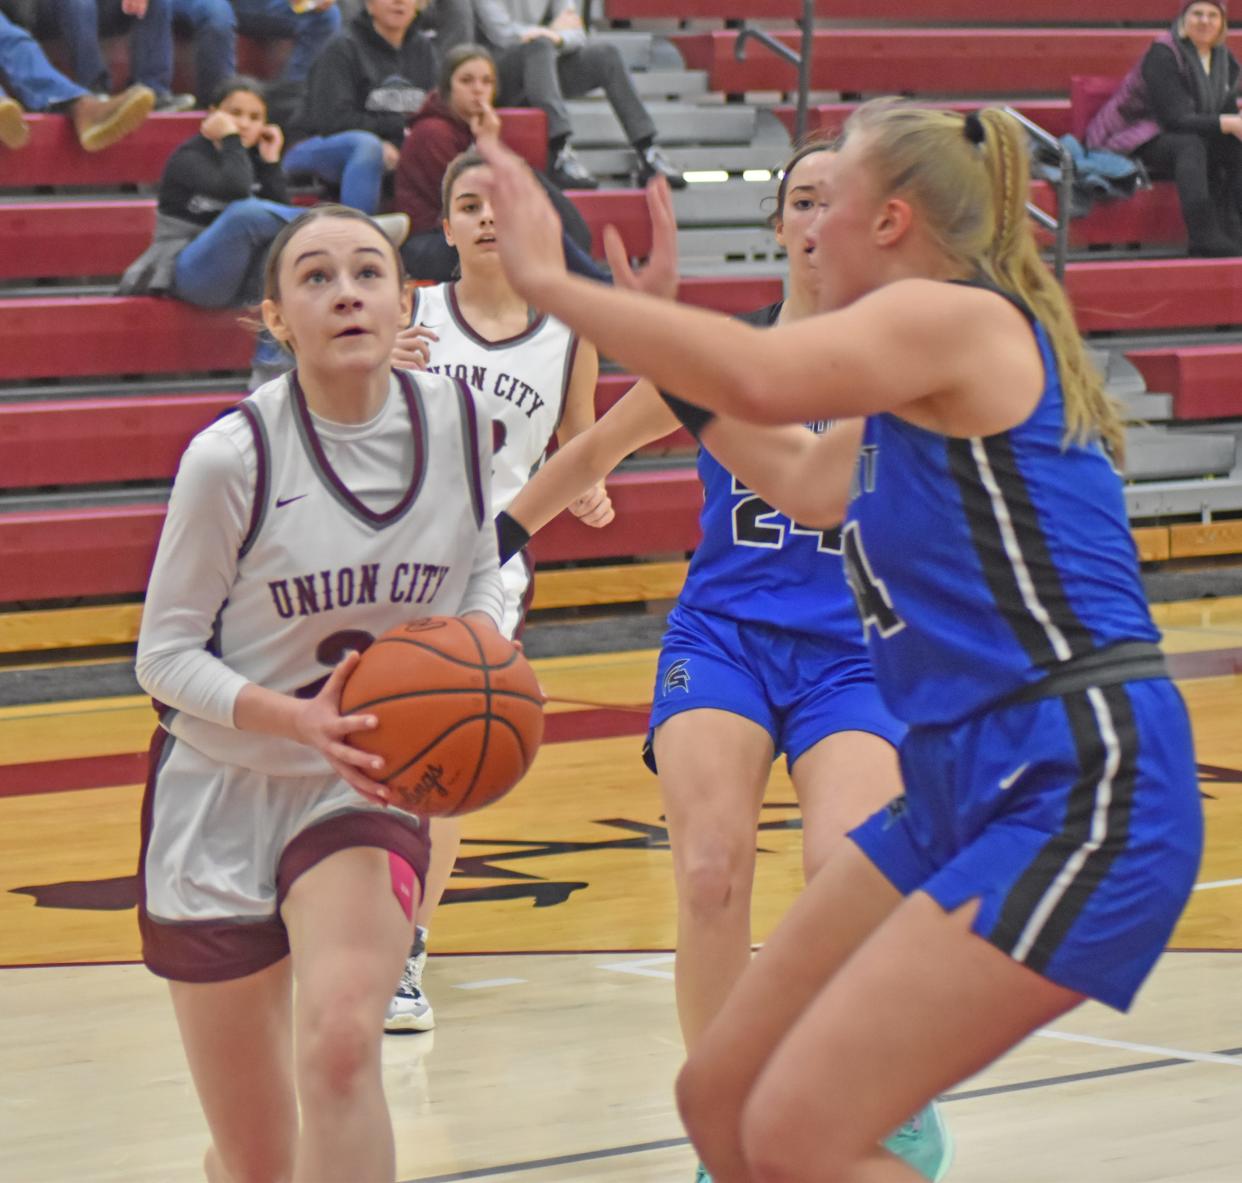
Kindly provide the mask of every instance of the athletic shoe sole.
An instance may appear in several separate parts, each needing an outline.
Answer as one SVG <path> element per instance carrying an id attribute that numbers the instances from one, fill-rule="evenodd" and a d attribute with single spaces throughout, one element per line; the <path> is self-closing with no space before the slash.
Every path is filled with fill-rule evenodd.
<path id="1" fill-rule="evenodd" d="M 134 88 L 132 95 L 114 111 L 110 117 L 85 129 L 80 138 L 81 147 L 88 152 L 98 152 L 113 145 L 137 129 L 145 120 L 154 108 L 155 94 L 147 88 Z"/>
<path id="2" fill-rule="evenodd" d="M 386 1018 L 384 1026 L 385 1033 L 393 1033 L 425 1032 L 435 1029 L 434 1015 L 431 1011 L 419 1016 L 404 1014 L 399 1014 Z"/>
<path id="3" fill-rule="evenodd" d="M 11 99 L 0 99 L 0 143 L 10 150 L 17 150 L 25 146 L 30 136 L 29 125 L 25 122 L 23 110 L 17 102 Z"/>

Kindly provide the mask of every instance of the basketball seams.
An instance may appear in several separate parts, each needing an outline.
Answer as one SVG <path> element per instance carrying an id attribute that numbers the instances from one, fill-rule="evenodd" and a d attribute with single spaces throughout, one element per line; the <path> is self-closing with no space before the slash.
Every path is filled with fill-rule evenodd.
<path id="1" fill-rule="evenodd" d="M 457 618 L 470 636 L 484 664 L 478 667 L 482 670 L 484 679 L 484 705 L 486 716 L 483 735 L 475 768 L 466 791 L 462 794 L 453 812 L 458 812 L 463 810 L 476 788 L 490 746 L 493 696 L 490 673 L 491 666 L 486 663 L 486 656 L 481 642 L 471 623 L 461 617 Z"/>
<path id="2" fill-rule="evenodd" d="M 413 698 L 470 695 L 484 695 L 480 688 L 435 688 L 426 690 L 407 691 L 351 705 L 349 713 L 354 714 L 379 707 L 386 704 Z M 526 702 L 539 707 L 543 706 L 543 700 L 519 691 L 504 689 L 494 689 L 487 698 L 503 698 L 513 701 Z"/>
<path id="3" fill-rule="evenodd" d="M 376 712 L 381 722 L 372 747 L 363 736 L 359 746 L 383 755 L 391 767 L 378 777 L 394 789 L 394 803 L 413 811 L 451 817 L 471 812 L 510 791 L 529 770 L 543 730 L 544 695 L 519 650 L 492 638 L 461 617 L 450 617 L 420 631 L 418 624 L 401 626 L 375 639 L 345 691 L 367 698 L 342 706 L 343 713 Z M 392 649 L 377 655 L 375 647 L 393 639 L 415 648 L 408 656 Z M 503 660 L 490 661 L 491 651 L 503 655 Z M 502 726 L 492 730 L 493 719 Z"/>
<path id="4" fill-rule="evenodd" d="M 523 769 L 518 781 L 530 770 L 531 760 L 527 754 L 520 730 L 509 720 L 502 717 L 496 717 L 495 722 L 512 732 L 518 748 L 522 755 L 523 763 Z M 456 806 L 444 816 L 461 816 L 467 798 L 463 796 Z M 518 782 L 513 785 L 500 796 L 507 795 Z M 493 801 L 500 798 L 494 797 Z"/>
<path id="5" fill-rule="evenodd" d="M 388 643 L 409 645 L 419 648 L 436 656 L 447 662 L 468 668 L 486 670 L 490 669 L 499 670 L 507 669 L 515 663 L 518 655 L 516 648 L 503 663 L 494 663 L 487 661 L 486 656 L 473 633 L 467 625 L 467 631 L 471 631 L 471 635 L 483 658 L 483 664 L 470 661 L 450 655 L 433 645 L 412 638 L 389 636 L 382 636 L 376 639 L 370 648 L 374 648 Z"/>

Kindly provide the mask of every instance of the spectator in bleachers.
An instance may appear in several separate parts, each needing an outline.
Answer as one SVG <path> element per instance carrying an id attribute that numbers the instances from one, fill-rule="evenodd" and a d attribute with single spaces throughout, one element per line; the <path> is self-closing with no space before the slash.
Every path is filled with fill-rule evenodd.
<path id="1" fill-rule="evenodd" d="M 94 152 L 110 146 L 139 127 L 153 108 L 156 95 L 146 86 L 134 86 L 110 99 L 98 98 L 54 68 L 39 45 L 28 31 L 0 12 L 0 143 L 10 149 L 19 149 L 27 143 L 30 135 L 24 112 L 62 112 L 71 120 L 79 142 L 84 150 Z"/>
<path id="2" fill-rule="evenodd" d="M 263 265 L 270 242 L 301 210 L 289 204 L 281 158 L 283 138 L 279 128 L 267 122 L 267 107 L 260 82 L 240 76 L 224 81 L 197 133 L 173 152 L 165 166 L 159 186 L 157 221 L 152 245 L 127 269 L 118 289 L 120 294 L 167 294 L 205 308 L 227 308 L 255 303 L 261 298 Z M 253 385 L 288 366 L 279 347 L 265 334 L 260 334 L 252 361 Z"/>
<path id="3" fill-rule="evenodd" d="M 42 17 L 37 28 L 40 33 L 59 34 L 66 46 L 72 76 L 83 88 L 103 96 L 111 91 L 110 74 L 102 52 L 101 36 L 128 30 L 131 81 L 150 88 L 156 95 L 155 110 L 168 111 L 190 110 L 195 104 L 194 95 L 173 93 L 172 0 L 52 0 L 45 12 L 55 20 L 51 25 Z"/>
<path id="4" fill-rule="evenodd" d="M 236 73 L 236 40 L 238 33 L 260 40 L 292 39 L 293 47 L 281 78 L 286 82 L 299 83 L 305 80 L 316 57 L 341 28 L 341 14 L 333 0 L 311 0 L 309 6 L 293 0 L 171 0 L 175 25 L 191 29 L 194 41 L 197 86 L 201 95 L 214 95 L 222 81 Z"/>
<path id="5" fill-rule="evenodd" d="M 438 84 L 410 125 L 401 150 L 395 185 L 395 208 L 410 216 L 411 232 L 401 251 L 410 277 L 446 283 L 455 276 L 458 264 L 457 250 L 445 239 L 442 185 L 450 162 L 470 148 L 483 120 L 497 118 L 493 106 L 497 82 L 495 61 L 484 47 L 467 42 L 452 49 L 442 60 Z M 539 174 L 562 220 L 566 258 L 571 270 L 595 278 L 606 279 L 606 273 L 590 258 L 591 232 L 575 206 Z"/>
<path id="6" fill-rule="evenodd" d="M 598 182 L 570 146 L 571 120 L 564 99 L 582 96 L 601 86 L 636 153 L 638 181 L 643 184 L 655 175 L 664 175 L 675 189 L 685 186 L 684 178 L 655 144 L 656 128 L 615 45 L 591 41 L 573 0 L 474 0 L 478 39 L 493 51 L 499 67 L 501 105 L 532 106 L 545 110 L 548 118 L 550 177 L 561 188 L 596 188 Z"/>
<path id="7" fill-rule="evenodd" d="M 436 84 L 436 59 L 430 40 L 413 26 L 422 0 L 367 0 L 366 8 L 324 50 L 312 67 L 302 107 L 293 124 L 290 135 L 297 141 L 285 157 L 286 172 L 307 172 L 341 184 L 341 201 L 370 213 L 378 208 L 384 174 L 395 170 L 407 124 Z"/>
<path id="8" fill-rule="evenodd" d="M 197 133 L 174 151 L 167 162 L 159 186 L 156 229 L 151 246 L 127 269 L 118 289 L 121 294 L 167 294 L 204 308 L 227 308 L 255 303 L 261 298 L 264 260 L 271 241 L 302 210 L 289 204 L 282 162 L 283 135 L 277 126 L 268 122 L 263 86 L 255 79 L 239 76 L 224 81 Z M 260 335 L 252 363 L 252 387 L 288 368 L 283 353 L 265 333 Z M 409 223 L 403 218 L 381 222 L 381 228 L 400 244 Z"/>
<path id="9" fill-rule="evenodd" d="M 458 45 L 475 41 L 475 25 L 473 0 L 429 0 L 416 19 L 416 28 L 433 39 L 437 55 L 441 60 L 451 50 Z M 343 20 L 347 23 L 365 9 L 365 0 L 339 0 Z"/>
<path id="10" fill-rule="evenodd" d="M 1242 253 L 1242 123 L 1238 102 L 1239 64 L 1227 47 L 1227 0 L 1181 0 L 1172 29 L 1161 34 L 1090 123 L 1086 133 L 1087 147 L 1137 155 L 1153 176 L 1173 178 L 1188 231 L 1190 255 L 1208 257 L 1232 256 Z"/>

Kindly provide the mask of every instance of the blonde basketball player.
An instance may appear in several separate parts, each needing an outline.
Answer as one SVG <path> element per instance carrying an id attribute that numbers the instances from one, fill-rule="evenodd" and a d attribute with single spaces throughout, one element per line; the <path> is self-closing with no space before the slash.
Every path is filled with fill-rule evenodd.
<path id="1" fill-rule="evenodd" d="M 349 734 L 376 726 L 371 715 L 340 716 L 340 689 L 372 636 L 411 617 L 458 613 L 494 629 L 504 606 L 490 504 L 490 431 L 466 390 L 447 378 L 392 371 L 389 354 L 411 310 L 398 255 L 376 225 L 357 211 L 327 205 L 291 221 L 273 243 L 265 280 L 264 322 L 297 359 L 296 370 L 260 388 L 233 413 L 195 436 L 181 462 L 149 587 L 137 659 L 139 682 L 163 706 L 143 811 L 139 901 L 144 961 L 169 983 L 186 1053 L 211 1136 L 204 1169 L 211 1183 L 259 1179 L 394 1180 L 394 1137 L 381 1083 L 380 1046 L 385 1008 L 408 947 L 428 853 L 423 820 L 388 807 L 377 759 L 347 745 Z"/>
<path id="2" fill-rule="evenodd" d="M 518 288 L 678 398 L 673 409 L 712 446 L 714 410 L 765 424 L 866 415 L 862 445 L 805 474 L 836 500 L 850 585 L 858 601 L 877 683 L 894 714 L 910 726 L 900 752 L 906 793 L 853 831 L 815 877 L 731 993 L 678 1080 L 678 1100 L 689 1134 L 718 1183 L 914 1183 L 918 1175 L 880 1143 L 901 1116 L 986 1066 L 1035 1030 L 1091 997 L 1124 1011 L 1163 950 L 1193 887 L 1204 837 L 1189 720 L 1158 647 L 1112 453 L 1125 445 L 1120 420 L 1087 361 L 1066 296 L 1041 261 L 1026 213 L 1030 157 L 1024 131 L 999 109 L 965 115 L 870 102 L 852 114 L 813 236 L 823 315 L 760 332 L 708 313 L 569 279 L 556 263 L 556 221 L 519 161 L 489 140 L 505 267 Z M 1081 1161 L 1068 1177 L 1093 1177 Z"/>
<path id="3" fill-rule="evenodd" d="M 819 530 L 816 482 L 802 481 L 776 498 L 747 476 L 765 479 L 775 451 L 785 460 L 847 433 L 853 449 L 862 423 L 761 428 L 732 421 L 713 423 L 711 447 L 700 450 L 697 466 L 704 489 L 700 541 L 661 645 L 645 759 L 658 772 L 671 843 L 678 902 L 675 984 L 683 1039 L 691 1055 L 749 963 L 758 815 L 773 762 L 783 751 L 802 815 L 803 865 L 808 884 L 853 827 L 901 791 L 896 746 L 905 730 L 880 702 L 859 622 L 845 579 L 837 531 Z M 585 487 L 599 480 L 626 456 L 673 429 L 678 421 L 650 383 L 642 380 L 588 431 L 560 450 L 515 499 L 499 525 L 503 560 L 507 537 L 542 527 Z M 759 326 L 793 324 L 817 311 L 817 276 L 808 244 L 836 159 L 831 144 L 821 141 L 803 145 L 787 160 L 776 196 L 773 229 L 788 255 L 787 299 L 740 318 Z M 952 1158 L 952 1141 L 936 1107 L 928 1106 L 887 1138 L 887 1146 L 928 1179 L 944 1178 Z M 649 195 L 656 242 L 676 234 L 670 198 L 657 190 Z M 697 1183 L 711 1183 L 700 1165 Z"/>
<path id="4" fill-rule="evenodd" d="M 498 259 L 493 210 L 484 192 L 488 170 L 481 157 L 469 151 L 450 161 L 442 186 L 445 237 L 458 251 L 461 273 L 458 281 L 416 290 L 412 326 L 398 337 L 393 364 L 449 375 L 470 386 L 480 411 L 493 423 L 492 513 L 504 511 L 542 462 L 553 435 L 562 445 L 593 424 L 598 362 L 596 350 L 559 321 L 536 313 L 508 282 Z M 389 1031 L 423 1031 L 434 1027 L 434 1012 L 422 989 L 428 932 L 433 914 L 448 883 L 460 844 L 461 822 L 454 818 L 437 818 L 431 823 L 432 856 L 414 944 L 385 1025 Z M 506 599 L 501 630 L 511 637 L 520 629 L 531 587 L 531 569 L 525 555 L 518 552 L 502 568 Z M 611 507 L 601 484 L 576 499 L 570 509 L 590 525 L 611 520 Z"/>

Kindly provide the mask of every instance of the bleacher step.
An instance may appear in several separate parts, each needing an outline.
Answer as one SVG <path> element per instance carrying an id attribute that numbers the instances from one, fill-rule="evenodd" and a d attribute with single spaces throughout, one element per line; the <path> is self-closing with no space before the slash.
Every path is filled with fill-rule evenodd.
<path id="1" fill-rule="evenodd" d="M 646 105 L 658 130 L 658 139 L 663 144 L 685 143 L 692 144 L 718 143 L 748 145 L 753 138 L 756 126 L 756 114 L 753 108 L 739 105 L 703 105 L 669 102 L 652 102 Z M 623 130 L 611 108 L 605 102 L 582 98 L 568 104 L 575 147 L 624 145 L 628 142 Z"/>
<path id="2" fill-rule="evenodd" d="M 1126 479 L 1137 481 L 1163 481 L 1196 478 L 1227 476 L 1235 468 L 1237 447 L 1235 438 L 1229 433 L 1176 433 L 1162 428 L 1141 427 L 1127 429 Z"/>

